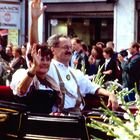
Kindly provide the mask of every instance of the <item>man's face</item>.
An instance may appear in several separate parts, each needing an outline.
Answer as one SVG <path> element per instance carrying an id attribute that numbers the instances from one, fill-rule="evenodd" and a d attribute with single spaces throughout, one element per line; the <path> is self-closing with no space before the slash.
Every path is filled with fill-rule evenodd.
<path id="1" fill-rule="evenodd" d="M 23 55 L 26 54 L 26 49 L 23 45 L 21 48 L 21 50 Z"/>
<path id="2" fill-rule="evenodd" d="M 104 52 L 103 53 L 103 57 L 106 59 L 110 58 L 110 55 L 108 53 Z"/>
<path id="3" fill-rule="evenodd" d="M 129 49 L 130 54 L 133 55 L 135 53 L 136 49 L 131 46 Z"/>
<path id="4" fill-rule="evenodd" d="M 8 47 L 7 46 L 5 52 L 6 50 L 6 54 L 9 54 L 7 55 L 12 54 L 12 52 L 10 48 Z"/>
<path id="5" fill-rule="evenodd" d="M 72 49 L 74 52 L 76 49 L 76 45 L 77 45 L 75 40 L 73 39 L 71 39 Z"/>
<path id="6" fill-rule="evenodd" d="M 81 49 L 81 44 L 76 42 L 75 38 L 74 40 L 73 38 L 71 41 L 72 46 L 72 50 L 75 51 L 79 52 Z"/>
<path id="7" fill-rule="evenodd" d="M 61 37 L 60 39 L 59 37 L 59 45 L 58 46 L 53 48 L 53 52 L 54 58 L 55 59 L 60 62 L 66 64 L 64 63 L 69 63 L 70 59 L 71 59 L 72 51 L 72 47 L 70 39 L 68 38 Z"/>
<path id="8" fill-rule="evenodd" d="M 91 52 L 91 54 L 95 59 L 97 56 L 97 51 L 93 48 Z"/>

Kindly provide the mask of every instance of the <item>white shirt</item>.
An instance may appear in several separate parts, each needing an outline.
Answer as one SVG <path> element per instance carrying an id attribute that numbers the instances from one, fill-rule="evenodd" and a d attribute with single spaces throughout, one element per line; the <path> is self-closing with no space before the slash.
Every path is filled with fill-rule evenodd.
<path id="1" fill-rule="evenodd" d="M 68 91 L 76 97 L 78 97 L 77 90 L 77 86 L 76 82 L 71 74 L 71 72 L 72 72 L 76 79 L 81 92 L 82 96 L 85 96 L 85 94 L 90 93 L 94 94 L 96 91 L 100 86 L 96 84 L 94 84 L 85 76 L 84 75 L 80 70 L 77 70 L 70 67 L 67 67 L 63 64 L 53 59 L 52 59 L 49 71 L 48 70 L 48 75 L 52 77 L 57 83 L 58 84 L 59 84 L 59 80 L 56 70 L 55 66 L 56 66 L 58 70 L 65 85 L 65 87 L 67 90 Z M 66 93 L 65 97 L 64 108 L 67 108 L 74 107 L 76 103 L 76 99 L 69 97 Z M 69 75 L 70 75 L 70 80 L 67 80 L 66 76 Z"/>
<path id="2" fill-rule="evenodd" d="M 78 52 L 76 51 L 75 50 L 71 58 L 70 64 L 73 69 L 75 67 L 74 62 L 76 59 L 78 55 Z"/>
<path id="3" fill-rule="evenodd" d="M 105 71 L 109 62 L 110 62 L 111 58 L 107 59 L 105 59 Z"/>
<path id="4" fill-rule="evenodd" d="M 22 95 L 18 92 L 17 87 L 19 82 L 22 81 L 27 74 L 27 71 L 29 70 L 25 69 L 21 68 L 23 69 L 19 69 L 13 74 L 12 79 L 10 86 L 13 91 L 13 94 L 21 97 L 24 96 L 26 96 L 29 91 L 31 86 L 33 83 L 32 81 L 27 91 L 24 95 L 20 96 Z M 48 87 L 46 88 L 44 85 L 40 84 L 40 83 L 37 79 L 36 84 L 38 85 L 38 89 L 45 90 L 52 90 L 52 89 Z M 52 108 L 52 112 L 56 112 L 57 111 L 57 107 L 54 105 Z"/>
<path id="5" fill-rule="evenodd" d="M 27 74 L 27 71 L 29 70 L 25 69 L 19 69 L 13 74 L 12 78 L 12 82 L 11 80 L 10 86 L 13 91 L 13 94 L 16 95 L 21 96 L 21 94 L 19 93 L 17 89 L 18 83 L 24 79 Z M 38 89 L 40 89 L 44 90 L 49 89 L 44 86 L 45 85 L 40 84 L 39 80 L 38 82 Z M 26 93 L 23 95 L 22 96 L 26 96 L 29 91 L 30 87 L 33 83 L 32 81 Z"/>

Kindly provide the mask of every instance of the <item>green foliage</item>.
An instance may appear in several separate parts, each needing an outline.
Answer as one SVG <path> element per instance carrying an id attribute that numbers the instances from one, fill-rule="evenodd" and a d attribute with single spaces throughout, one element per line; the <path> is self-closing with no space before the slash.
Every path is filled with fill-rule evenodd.
<path id="1" fill-rule="evenodd" d="M 81 72 L 83 72 L 84 76 L 86 74 L 86 70 L 84 61 L 82 59 L 81 63 L 82 67 L 81 68 Z M 74 67 L 74 69 L 77 69 L 77 64 L 75 64 Z"/>
<path id="2" fill-rule="evenodd" d="M 81 70 L 84 74 L 85 75 L 86 74 L 86 70 L 84 61 L 81 62 L 82 65 Z"/>
<path id="3" fill-rule="evenodd" d="M 87 125 L 87 126 L 92 128 L 97 129 L 105 133 L 110 136 L 113 136 L 115 140 L 125 140 L 123 139 L 132 140 L 139 140 L 140 138 L 140 97 L 138 93 L 138 91 L 136 87 L 130 91 L 127 90 L 129 89 L 123 89 L 119 91 L 117 91 L 117 88 L 118 84 L 115 81 L 109 88 L 110 91 L 116 90 L 116 94 L 119 101 L 120 99 L 120 104 L 121 106 L 124 110 L 124 118 L 123 120 L 115 114 L 116 113 L 107 108 L 107 107 L 102 100 L 103 108 L 101 108 L 102 113 L 103 111 L 104 120 L 103 122 L 92 119 L 90 124 L 89 122 Z M 126 103 L 124 100 L 124 96 L 129 94 L 129 93 L 133 91 L 135 91 L 136 96 L 136 100 L 131 102 Z M 132 105 L 136 107 L 138 111 L 136 112 L 138 113 L 133 114 L 130 109 L 132 106 Z M 107 120 L 108 123 L 103 123 Z M 116 85 L 114 84 L 116 83 Z M 94 136 L 93 137 L 94 139 Z"/>
<path id="4" fill-rule="evenodd" d="M 93 77 L 92 82 L 93 82 L 101 86 L 102 87 L 103 87 L 104 79 L 105 75 L 102 74 L 102 70 L 104 65 L 100 66 L 99 66 L 97 74 L 94 76 L 93 74 Z"/>

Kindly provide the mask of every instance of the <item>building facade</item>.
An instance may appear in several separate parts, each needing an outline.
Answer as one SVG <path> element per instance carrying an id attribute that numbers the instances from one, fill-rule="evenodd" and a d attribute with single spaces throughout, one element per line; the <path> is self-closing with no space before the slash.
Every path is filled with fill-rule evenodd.
<path id="1" fill-rule="evenodd" d="M 28 1 L 16 0 L 1 0 L 0 3 L 0 38 L 2 46 L 4 46 L 4 48 L 7 44 L 12 43 L 13 45 L 18 47 L 20 45 L 25 42 L 25 32 L 28 32 L 24 30 L 28 28 L 28 22 L 26 28 L 26 22 L 28 19 L 25 15 L 26 11 L 25 13 L 27 7 L 26 6 L 28 3 Z"/>
<path id="2" fill-rule="evenodd" d="M 114 6 L 114 29 L 113 39 L 117 50 L 126 49 L 130 46 L 130 43 L 138 40 L 138 36 L 137 32 L 138 28 L 138 20 L 135 0 L 118 0 L 118 1 Z"/>
<path id="3" fill-rule="evenodd" d="M 76 1 L 78 0 L 72 1 L 59 1 L 50 1 L 52 0 L 45 2 L 44 0 L 44 5 L 47 4 L 48 8 L 45 13 L 44 17 L 45 25 L 45 38 L 46 38 L 52 34 L 60 32 L 70 36 L 73 37 L 73 36 L 77 36 L 85 42 L 90 46 L 94 44 L 99 41 L 107 42 L 109 40 L 113 40 L 113 29 L 114 5 L 115 1 L 113 2 L 107 3 L 107 0 L 86 0 Z"/>
<path id="4" fill-rule="evenodd" d="M 140 24 L 140 1 L 138 0 L 82 0 L 42 0 L 42 5 L 47 5 L 48 7 L 44 14 L 40 19 L 39 24 L 43 25 L 39 27 L 39 38 L 40 42 L 45 41 L 51 35 L 55 33 L 63 33 L 70 36 L 78 36 L 90 46 L 94 44 L 99 41 L 101 41 L 105 43 L 112 40 L 115 44 L 115 49 L 118 51 L 122 49 L 128 48 L 131 42 L 136 41 L 140 41 L 140 29 L 138 28 Z M 30 18 L 29 20 L 29 26 L 30 24 Z"/>
<path id="5" fill-rule="evenodd" d="M 136 41 L 140 41 L 140 0 L 83 0 L 42 0 L 42 5 L 49 5 L 43 16 L 39 20 L 39 38 L 40 42 L 46 41 L 49 36 L 55 33 L 61 32 L 68 35 L 73 36 L 78 36 L 88 44 L 89 46 L 99 41 L 103 41 L 105 43 L 108 41 L 113 40 L 115 44 L 115 49 L 118 50 L 128 48 L 131 42 Z M 18 41 L 17 41 L 19 45 L 29 40 L 30 13 L 30 6 L 31 0 L 1 0 L 0 5 L 1 3 L 8 4 L 16 4 L 20 6 L 20 16 L 18 20 L 20 26 L 18 30 Z"/>
<path id="6" fill-rule="evenodd" d="M 137 28 L 137 39 L 140 43 L 140 0 L 136 0 L 136 7 L 137 15 L 136 13 L 137 21 L 137 26 L 136 24 Z"/>
<path id="7" fill-rule="evenodd" d="M 70 36 L 78 36 L 88 44 L 89 46 L 94 44 L 99 41 L 103 41 L 105 43 L 108 41 L 113 40 L 115 44 L 115 49 L 120 50 L 123 48 L 128 48 L 131 42 L 136 41 L 140 42 L 140 0 L 42 0 L 42 5 L 49 5 L 44 15 L 39 19 L 40 24 L 39 33 L 39 38 L 40 42 L 44 41 L 52 34 L 60 32 Z M 7 30 L 6 42 L 4 44 L 8 43 L 11 40 L 16 44 L 20 45 L 25 42 L 29 40 L 30 13 L 30 6 L 31 0 L 0 0 L 0 33 L 6 32 L 1 30 Z M 13 9 L 12 11 L 5 10 L 6 7 Z M 8 21 L 10 18 L 14 17 L 14 20 Z M 4 27 L 3 21 L 4 20 L 7 22 Z M 13 10 L 16 5 L 16 11 Z"/>

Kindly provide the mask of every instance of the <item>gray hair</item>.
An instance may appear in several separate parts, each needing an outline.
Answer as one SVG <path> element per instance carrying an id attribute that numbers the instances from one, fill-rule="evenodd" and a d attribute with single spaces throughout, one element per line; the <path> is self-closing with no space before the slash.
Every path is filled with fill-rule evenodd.
<path id="1" fill-rule="evenodd" d="M 64 37 L 64 38 L 68 38 L 66 35 L 62 34 L 55 34 L 51 36 L 50 36 L 47 41 L 48 46 L 49 48 L 54 47 L 58 47 L 59 43 L 59 38 Z"/>

